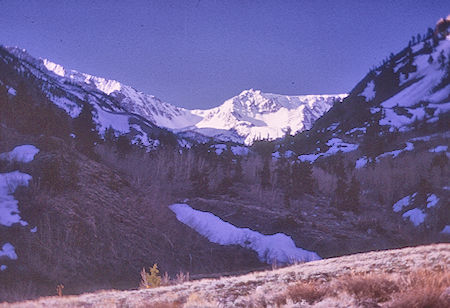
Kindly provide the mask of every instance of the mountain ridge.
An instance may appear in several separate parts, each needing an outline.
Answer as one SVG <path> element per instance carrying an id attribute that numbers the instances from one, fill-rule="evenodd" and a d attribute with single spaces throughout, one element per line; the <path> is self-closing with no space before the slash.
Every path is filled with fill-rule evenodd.
<path id="1" fill-rule="evenodd" d="M 281 137 L 289 130 L 291 134 L 310 128 L 316 119 L 323 115 L 337 101 L 341 101 L 347 94 L 325 95 L 305 95 L 291 96 L 261 92 L 253 89 L 245 90 L 216 107 L 208 109 L 187 109 L 170 104 L 152 95 L 146 94 L 120 82 L 68 69 L 47 59 L 37 59 L 28 54 L 25 50 L 15 47 L 6 47 L 7 50 L 19 58 L 33 64 L 39 68 L 54 74 L 56 80 L 60 79 L 64 83 L 74 83 L 88 91 L 98 91 L 113 98 L 118 107 L 129 113 L 140 115 L 157 126 L 177 132 L 193 132 L 224 141 L 231 141 L 241 143 L 250 144 L 256 139 L 275 139 Z M 45 80 L 45 76 L 40 77 Z"/>

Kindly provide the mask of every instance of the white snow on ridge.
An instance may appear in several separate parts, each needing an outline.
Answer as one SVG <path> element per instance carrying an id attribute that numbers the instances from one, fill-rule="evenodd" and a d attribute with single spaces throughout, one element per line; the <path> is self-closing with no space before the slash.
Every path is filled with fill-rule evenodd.
<path id="1" fill-rule="evenodd" d="M 169 208 L 175 213 L 178 220 L 192 228 L 202 235 L 208 238 L 209 241 L 223 245 L 237 245 L 254 250 L 258 255 L 259 260 L 270 264 L 275 261 L 282 263 L 293 263 L 297 261 L 308 261 L 319 260 L 320 258 L 316 253 L 296 247 L 291 237 L 282 233 L 278 233 L 273 235 L 265 235 L 247 228 L 239 228 L 229 223 L 224 221 L 211 213 L 200 211 L 193 209 L 187 204 L 172 204 Z"/>
<path id="2" fill-rule="evenodd" d="M 14 148 L 12 151 L 0 154 L 0 159 L 7 160 L 12 162 L 13 161 L 26 163 L 31 162 L 34 158 L 34 157 L 39 151 L 40 150 L 33 145 L 22 145 Z"/>
<path id="3" fill-rule="evenodd" d="M 379 125 L 390 125 L 398 128 L 402 131 L 408 130 L 407 126 L 411 124 L 417 119 L 421 120 L 426 116 L 425 107 L 416 105 L 421 101 L 426 101 L 430 103 L 429 107 L 436 108 L 434 114 L 433 122 L 439 113 L 450 111 L 450 104 L 446 100 L 450 92 L 450 84 L 434 93 L 431 91 L 441 80 L 446 71 L 440 69 L 440 64 L 436 61 L 441 51 L 447 54 L 450 49 L 450 40 L 442 40 L 431 55 L 436 60 L 429 65 L 428 61 L 429 55 L 420 55 L 416 56 L 414 61 L 417 66 L 417 72 L 410 74 L 408 81 L 416 81 L 390 98 L 380 104 L 384 109 L 386 116 L 379 121 Z M 402 114 L 397 114 L 394 110 L 395 107 L 402 107 L 413 116 L 408 117 Z"/>

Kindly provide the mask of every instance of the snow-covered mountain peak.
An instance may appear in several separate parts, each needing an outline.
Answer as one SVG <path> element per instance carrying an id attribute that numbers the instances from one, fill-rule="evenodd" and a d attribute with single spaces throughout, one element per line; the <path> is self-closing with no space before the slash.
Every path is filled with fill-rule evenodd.
<path id="1" fill-rule="evenodd" d="M 75 70 L 67 70 L 62 66 L 46 59 L 41 59 L 42 63 L 46 69 L 52 72 L 61 77 L 68 78 L 75 82 L 80 83 L 84 83 L 93 86 L 102 92 L 108 95 L 116 91 L 120 91 L 123 86 L 119 81 L 113 80 L 103 78 L 84 73 L 81 73 Z"/>
<path id="2" fill-rule="evenodd" d="M 173 130 L 177 133 L 202 135 L 222 140 L 250 144 L 256 139 L 273 139 L 283 136 L 288 127 L 292 133 L 310 128 L 315 120 L 324 114 L 333 104 L 337 100 L 341 100 L 347 95 L 316 95 L 290 96 L 267 93 L 253 89 L 244 90 L 238 95 L 227 100 L 221 105 L 212 109 L 200 110 L 190 110 L 172 105 L 153 96 L 138 91 L 130 86 L 125 85 L 115 80 L 108 79 L 68 69 L 47 59 L 33 58 L 24 50 L 17 48 L 7 48 L 8 52 L 25 62 L 19 65 L 25 65 L 36 78 L 48 83 L 47 93 L 54 103 L 68 112 L 72 117 L 77 116 L 80 109 L 74 100 L 83 100 L 87 96 L 92 100 L 98 101 L 96 110 L 106 118 L 106 112 L 134 114 L 141 117 L 157 126 Z M 118 127 L 117 123 L 109 121 L 103 123 L 98 123 L 103 132 L 108 126 Z M 120 132 L 126 132 L 130 131 L 123 117 L 121 121 Z M 61 91 L 54 91 L 55 85 Z"/>

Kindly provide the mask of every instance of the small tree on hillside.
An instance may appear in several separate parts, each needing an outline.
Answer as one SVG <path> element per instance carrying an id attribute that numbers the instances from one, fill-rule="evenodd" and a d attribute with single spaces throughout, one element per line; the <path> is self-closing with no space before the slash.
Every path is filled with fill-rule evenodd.
<path id="1" fill-rule="evenodd" d="M 32 97 L 30 94 L 28 89 L 24 82 L 21 82 L 18 86 L 16 90 L 16 94 L 13 99 L 13 104 L 11 109 L 12 123 L 20 132 L 28 134 L 29 133 L 36 133 L 34 126 L 33 128 L 34 121 L 33 116 L 34 112 L 34 105 Z"/>
<path id="2" fill-rule="evenodd" d="M 128 137 L 124 135 L 119 135 L 119 137 L 117 139 L 117 144 L 116 142 L 117 147 L 117 151 L 119 155 L 120 158 L 124 158 L 127 154 L 131 152 L 132 148 L 131 142 L 130 141 Z"/>
<path id="3" fill-rule="evenodd" d="M 311 195 L 314 191 L 315 180 L 312 175 L 312 165 L 307 162 L 295 162 L 291 168 L 291 193 L 293 197 L 299 197 L 306 193 Z"/>
<path id="4" fill-rule="evenodd" d="M 342 177 L 338 177 L 337 184 L 336 188 L 334 192 L 333 203 L 336 208 L 343 210 L 346 208 L 346 194 L 348 189 L 347 184 L 344 178 Z"/>
<path id="5" fill-rule="evenodd" d="M 382 68 L 380 73 L 375 80 L 375 86 L 376 98 L 378 102 L 383 101 L 392 96 L 398 89 L 400 81 L 398 73 L 394 71 L 395 63 L 391 60 L 385 64 Z"/>
<path id="6" fill-rule="evenodd" d="M 8 96 L 8 91 L 5 85 L 0 85 L 0 120 L 3 121 L 10 119 L 11 115 L 11 107 Z"/>
<path id="7" fill-rule="evenodd" d="M 199 196 L 203 196 L 207 194 L 209 190 L 208 178 L 208 174 L 204 171 L 198 169 L 198 167 L 194 167 L 192 171 L 190 176 L 191 186 L 191 190 L 194 195 Z"/>
<path id="8" fill-rule="evenodd" d="M 96 125 L 93 120 L 93 107 L 88 103 L 84 102 L 82 109 L 78 117 L 73 120 L 73 126 L 76 137 L 76 148 L 84 153 L 89 155 L 94 153 L 94 148 L 95 144 L 99 141 L 99 137 L 96 129 Z"/>
<path id="9" fill-rule="evenodd" d="M 262 168 L 260 172 L 260 183 L 263 189 L 266 189 L 271 185 L 270 176 L 271 178 L 270 163 L 269 159 L 264 159 Z"/>
<path id="10" fill-rule="evenodd" d="M 353 176 L 347 190 L 346 195 L 346 200 L 344 206 L 345 210 L 350 210 L 355 212 L 359 210 L 360 204 L 360 184 L 358 180 L 357 180 L 355 176 Z"/>
<path id="11" fill-rule="evenodd" d="M 242 182 L 243 178 L 243 170 L 241 160 L 242 159 L 238 157 L 234 165 L 233 180 L 233 181 L 238 182 Z"/>

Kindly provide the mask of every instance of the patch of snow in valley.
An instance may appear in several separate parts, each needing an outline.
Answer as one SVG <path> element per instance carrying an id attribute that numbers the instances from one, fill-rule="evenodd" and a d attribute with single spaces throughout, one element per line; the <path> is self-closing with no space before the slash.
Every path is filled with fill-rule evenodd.
<path id="1" fill-rule="evenodd" d="M 13 161 L 26 163 L 31 162 L 34 158 L 34 157 L 39 151 L 40 150 L 33 145 L 22 145 L 14 148 L 12 151 L 0 154 L 0 159 L 5 160 L 9 160 L 7 161 L 13 162 Z"/>
<path id="2" fill-rule="evenodd" d="M 17 255 L 15 251 L 15 249 L 13 245 L 9 243 L 5 243 L 0 251 L 0 259 L 3 257 L 8 258 L 12 260 L 16 260 L 17 259 Z M 3 264 L 0 264 L 0 271 L 4 271 L 6 270 L 8 266 Z"/>
<path id="3" fill-rule="evenodd" d="M 358 159 L 355 163 L 355 168 L 357 168 L 358 169 L 363 167 L 367 165 L 368 161 L 367 157 L 362 157 Z"/>
<path id="4" fill-rule="evenodd" d="M 425 211 L 436 206 L 440 200 L 435 194 L 428 194 L 426 201 L 426 206 L 423 206 L 423 209 L 418 208 L 414 208 L 407 211 L 402 214 L 403 219 L 409 219 L 416 227 L 423 223 L 427 215 Z M 411 206 L 415 200 L 417 193 L 412 194 L 404 197 L 396 202 L 393 206 L 393 212 L 401 212 L 402 210 Z"/>
<path id="5" fill-rule="evenodd" d="M 416 227 L 423 223 L 426 217 L 426 214 L 421 210 L 417 208 L 414 208 L 404 213 L 402 216 L 405 219 L 409 219 Z"/>
<path id="6" fill-rule="evenodd" d="M 446 225 L 440 233 L 445 234 L 446 234 L 450 235 L 450 225 Z"/>
<path id="7" fill-rule="evenodd" d="M 409 195 L 401 199 L 394 204 L 393 207 L 394 212 L 399 212 L 404 208 L 408 206 L 415 197 L 418 194 L 416 193 Z"/>
<path id="8" fill-rule="evenodd" d="M 9 86 L 8 92 L 9 94 L 15 96 L 16 94 L 16 90 L 14 88 L 10 87 Z"/>
<path id="9" fill-rule="evenodd" d="M 358 127 L 354 128 L 350 130 L 345 133 L 346 135 L 350 135 L 357 132 L 366 133 L 367 128 L 365 127 Z"/>
<path id="10" fill-rule="evenodd" d="M 441 146 L 438 146 L 434 148 L 429 150 L 429 152 L 437 153 L 446 151 L 448 150 L 448 146 L 444 145 L 439 145 Z"/>
<path id="11" fill-rule="evenodd" d="M 434 194 L 432 194 L 428 196 L 427 201 L 427 208 L 435 207 L 437 203 L 438 203 L 440 199 Z"/>
<path id="12" fill-rule="evenodd" d="M 222 245 L 239 245 L 245 248 L 254 250 L 258 255 L 259 260 L 270 264 L 275 261 L 282 263 L 293 263 L 299 261 L 308 261 L 319 260 L 320 258 L 316 253 L 296 247 L 294 242 L 291 237 L 282 233 L 278 233 L 271 235 L 265 235 L 248 228 L 239 228 L 229 223 L 224 221 L 211 213 L 200 211 L 193 209 L 187 204 L 174 204 L 168 207 L 175 213 L 178 220 L 192 228 L 202 235 L 208 238 L 209 241 Z"/>
<path id="13" fill-rule="evenodd" d="M 17 259 L 17 253 L 16 255 L 14 246 L 9 243 L 5 243 L 0 251 L 0 257 L 2 257 L 4 256 L 10 259 L 15 260 Z"/>

